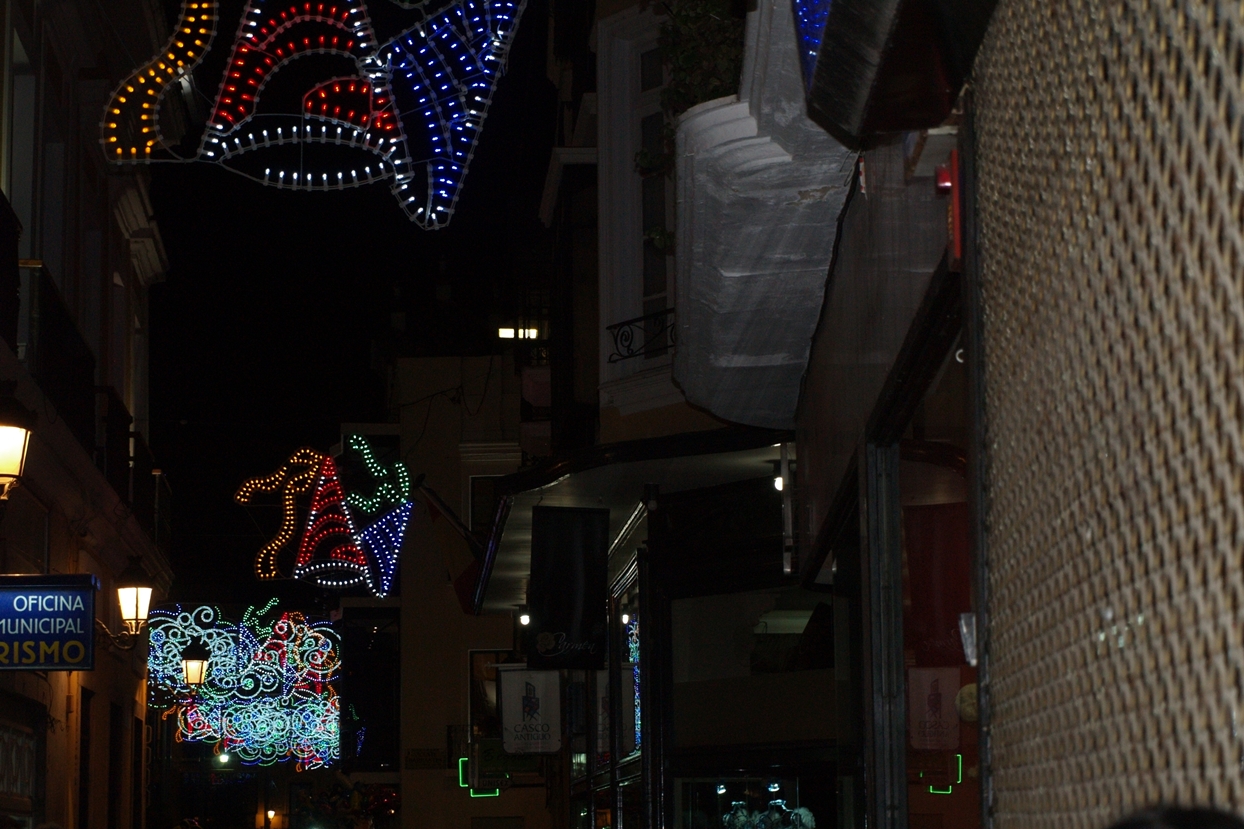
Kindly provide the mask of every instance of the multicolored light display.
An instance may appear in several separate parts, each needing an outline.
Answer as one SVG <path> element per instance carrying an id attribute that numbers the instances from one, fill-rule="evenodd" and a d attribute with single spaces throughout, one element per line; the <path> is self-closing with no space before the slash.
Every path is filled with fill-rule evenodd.
<path id="1" fill-rule="evenodd" d="M 426 230 L 442 227 L 450 221 L 526 0 L 427 0 L 417 3 L 397 2 L 413 24 L 383 42 L 377 37 L 363 0 L 248 0 L 206 129 L 193 159 L 215 163 L 267 185 L 296 190 L 341 190 L 385 180 L 407 216 Z M 121 85 L 105 113 L 100 135 L 110 160 L 121 164 L 176 159 L 159 132 L 157 103 L 169 88 L 197 65 L 215 33 L 216 2 L 186 2 L 178 32 L 168 48 Z M 267 106 L 262 98 L 267 83 L 292 60 L 329 56 L 322 64 L 337 70 L 305 92 L 297 113 Z M 126 130 L 123 115 L 138 90 L 137 128 Z M 354 75 L 339 75 L 342 58 L 354 64 Z"/>
<path id="2" fill-rule="evenodd" d="M 239 504 L 251 504 L 256 493 L 281 491 L 282 523 L 276 535 L 256 555 L 255 570 L 259 579 L 280 578 L 279 553 L 293 542 L 299 520 L 298 497 L 311 491 L 309 510 L 297 548 L 292 575 L 332 589 L 364 585 L 375 595 L 384 599 L 391 592 L 404 536 L 414 506 L 410 499 L 410 476 L 403 463 L 396 462 L 389 468 L 378 462 L 369 444 L 359 435 L 350 435 L 346 441 L 349 449 L 359 455 L 368 474 L 377 481 L 375 490 L 369 494 L 344 490 L 335 460 L 310 448 L 299 449 L 276 473 L 246 481 L 234 496 Z M 380 514 L 357 531 L 358 519 Z"/>
<path id="3" fill-rule="evenodd" d="M 164 718 L 176 718 L 178 740 L 215 743 L 218 753 L 228 752 L 247 764 L 269 765 L 291 760 L 308 769 L 327 766 L 339 758 L 339 698 L 334 686 L 340 669 L 340 637 L 326 621 L 310 621 L 302 613 L 277 611 L 275 599 L 262 608 L 249 607 L 239 622 L 228 622 L 217 607 L 203 606 L 188 610 L 178 606 L 153 610 L 149 618 L 150 642 L 148 669 L 151 706 L 164 709 Z M 182 651 L 193 641 L 203 642 L 211 654 L 205 683 L 192 689 L 185 685 L 181 662 Z"/>

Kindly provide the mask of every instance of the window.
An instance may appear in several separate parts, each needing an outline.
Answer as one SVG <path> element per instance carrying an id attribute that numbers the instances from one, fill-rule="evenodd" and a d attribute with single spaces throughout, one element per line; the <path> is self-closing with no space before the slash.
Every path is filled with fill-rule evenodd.
<path id="1" fill-rule="evenodd" d="M 11 106 L 8 114 L 11 131 L 6 161 L 6 194 L 25 231 L 20 235 L 19 258 L 33 258 L 34 246 L 34 227 L 35 157 L 37 114 L 37 77 L 26 48 L 17 33 L 13 32 L 10 52 L 11 94 Z"/>

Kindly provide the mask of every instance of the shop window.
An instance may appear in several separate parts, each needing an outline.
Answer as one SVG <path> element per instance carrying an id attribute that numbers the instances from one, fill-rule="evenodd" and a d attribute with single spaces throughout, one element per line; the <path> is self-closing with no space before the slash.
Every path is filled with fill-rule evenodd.
<path id="1" fill-rule="evenodd" d="M 966 458 L 968 446 L 967 373 L 958 347 L 952 349 L 916 411 L 899 447 L 899 494 L 901 510 L 903 641 L 907 704 L 905 753 L 910 827 L 936 826 L 942 829 L 974 829 L 980 825 L 979 754 L 976 721 L 976 668 L 968 663 L 963 636 L 972 626 L 971 557 Z"/>
<path id="2" fill-rule="evenodd" d="M 814 829 L 817 817 L 813 811 L 800 803 L 800 782 L 793 777 L 724 777 L 720 778 L 680 778 L 675 781 L 675 829 Z"/>
<path id="3" fill-rule="evenodd" d="M 674 744 L 678 747 L 739 745 L 834 739 L 833 669 L 834 649 L 832 595 L 789 587 L 681 599 L 671 602 Z"/>
<path id="4" fill-rule="evenodd" d="M 346 607 L 338 626 L 342 639 L 342 652 L 350 655 L 342 664 L 341 691 L 341 764 L 346 772 L 393 772 L 399 769 L 400 699 L 400 648 L 398 611 L 392 608 Z"/>

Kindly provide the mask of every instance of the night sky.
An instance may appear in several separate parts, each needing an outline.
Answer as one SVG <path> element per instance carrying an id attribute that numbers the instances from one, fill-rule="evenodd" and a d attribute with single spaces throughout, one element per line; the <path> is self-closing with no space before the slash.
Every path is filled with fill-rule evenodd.
<path id="1" fill-rule="evenodd" d="M 514 288 L 543 263 L 550 237 L 536 217 L 556 122 L 556 91 L 545 75 L 547 2 L 530 0 L 512 50 L 508 72 L 500 82 L 451 225 L 442 231 L 425 231 L 408 221 L 384 183 L 337 193 L 280 192 L 206 163 L 152 165 L 152 199 L 169 260 L 167 281 L 152 288 L 150 313 L 151 445 L 173 491 L 172 600 L 248 603 L 276 595 L 311 604 L 319 591 L 300 583 L 259 583 L 252 573 L 253 556 L 274 531 L 278 509 L 247 509 L 233 503 L 232 494 L 245 478 L 272 472 L 297 448 L 306 444 L 325 451 L 338 440 L 340 422 L 390 419 L 383 363 L 388 357 L 488 353 L 497 350 L 496 325 L 517 302 Z M 212 58 L 223 62 L 242 6 L 226 2 Z M 197 85 L 207 98 L 215 97 L 220 64 L 208 61 L 196 74 Z M 406 314 L 395 327 L 393 314 Z"/>

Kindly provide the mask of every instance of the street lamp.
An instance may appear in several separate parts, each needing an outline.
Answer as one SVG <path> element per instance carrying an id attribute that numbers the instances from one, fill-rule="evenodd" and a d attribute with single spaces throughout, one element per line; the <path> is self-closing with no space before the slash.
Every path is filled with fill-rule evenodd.
<path id="1" fill-rule="evenodd" d="M 0 500 L 7 500 L 13 488 L 17 486 L 23 476 L 30 435 L 35 425 L 36 415 L 18 401 L 15 394 L 16 382 L 0 382 Z"/>
<path id="2" fill-rule="evenodd" d="M 184 680 L 186 684 L 193 689 L 204 683 L 211 654 L 207 647 L 199 640 L 194 640 L 182 652 L 182 663 Z"/>
<path id="3" fill-rule="evenodd" d="M 141 640 L 140 636 L 146 625 L 153 588 L 151 579 L 140 563 L 139 556 L 131 557 L 129 564 L 116 579 L 116 586 L 121 618 L 125 628 L 115 634 L 99 619 L 95 620 L 96 628 L 115 647 L 121 650 L 132 650 Z"/>
<path id="4" fill-rule="evenodd" d="M 132 636 L 139 634 L 146 625 L 153 588 L 149 576 L 141 565 L 139 557 L 132 557 L 129 564 L 116 580 L 116 585 L 122 620 L 128 633 Z"/>

